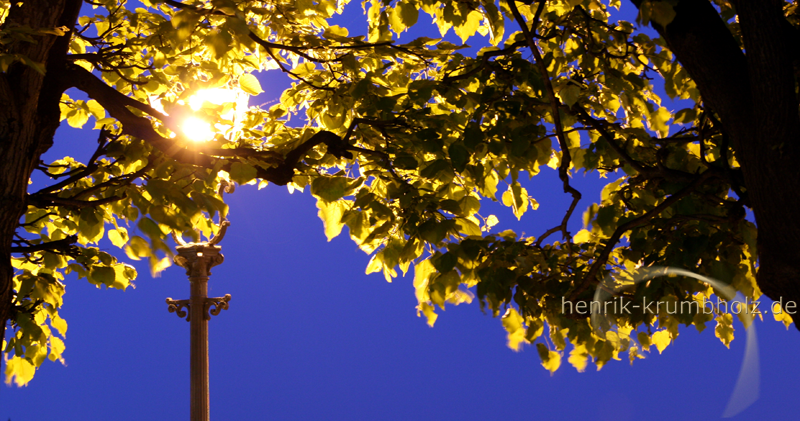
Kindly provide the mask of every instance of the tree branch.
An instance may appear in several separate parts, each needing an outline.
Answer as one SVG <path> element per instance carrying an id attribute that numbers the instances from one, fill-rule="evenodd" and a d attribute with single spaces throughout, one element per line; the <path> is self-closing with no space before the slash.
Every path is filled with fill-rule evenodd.
<path id="1" fill-rule="evenodd" d="M 22 247 L 10 247 L 10 251 L 13 253 L 20 253 L 27 254 L 39 251 L 49 251 L 65 249 L 69 249 L 78 240 L 77 235 L 72 235 L 63 239 Z"/>
<path id="2" fill-rule="evenodd" d="M 623 234 L 632 229 L 642 226 L 684 197 L 691 193 L 708 179 L 719 175 L 717 170 L 707 170 L 693 181 L 693 182 L 674 194 L 667 198 L 661 203 L 641 216 L 627 222 L 617 227 L 599 255 L 595 260 L 581 283 L 569 297 L 568 301 L 575 301 L 582 292 L 591 284 L 596 281 L 596 277 L 599 271 L 607 262 L 611 252 L 620 240 Z"/>
<path id="3" fill-rule="evenodd" d="M 34 195 L 27 195 L 27 204 L 40 208 L 43 208 L 55 206 L 63 206 L 77 208 L 94 207 L 105 204 L 124 199 L 126 195 L 114 196 L 96 200 L 78 200 L 70 198 L 63 198 L 51 194 L 41 195 Z"/>
<path id="4" fill-rule="evenodd" d="M 570 236 L 567 230 L 567 224 L 581 197 L 581 193 L 570 185 L 568 170 L 571 163 L 571 156 L 560 117 L 559 110 L 561 104 L 555 93 L 550 77 L 540 52 L 531 34 L 537 31 L 538 19 L 545 6 L 546 0 L 540 0 L 535 14 L 534 25 L 529 31 L 527 24 L 517 8 L 514 0 L 506 0 L 515 19 L 521 28 L 527 42 L 534 56 L 535 63 L 543 80 L 548 96 L 557 138 L 562 152 L 561 163 L 559 167 L 559 177 L 562 181 L 564 192 L 571 194 L 573 199 L 561 223 L 557 229 L 548 230 L 536 243 L 538 247 L 544 239 L 554 232 L 562 231 L 563 238 L 569 240 Z"/>

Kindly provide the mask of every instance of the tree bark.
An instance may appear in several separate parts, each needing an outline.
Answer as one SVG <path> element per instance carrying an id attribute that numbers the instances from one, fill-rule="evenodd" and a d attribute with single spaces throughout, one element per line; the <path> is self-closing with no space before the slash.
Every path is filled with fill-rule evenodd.
<path id="1" fill-rule="evenodd" d="M 653 24 L 677 59 L 697 84 L 704 104 L 719 115 L 724 132 L 731 138 L 736 159 L 741 167 L 758 230 L 758 265 L 757 282 L 762 291 L 773 300 L 800 302 L 800 246 L 800 220 L 797 216 L 800 208 L 800 119 L 795 91 L 793 33 L 787 33 L 787 23 L 782 11 L 782 0 L 738 0 L 736 6 L 745 46 L 743 51 L 709 0 L 682 0 L 675 8 L 676 18 L 664 28 Z M 631 0 L 638 8 L 643 0 Z"/>
<path id="2" fill-rule="evenodd" d="M 0 321 L 3 335 L 13 307 L 13 268 L 11 264 L 11 244 L 19 223 L 27 208 L 25 203 L 29 178 L 41 155 L 51 146 L 60 118 L 59 102 L 62 91 L 57 75 L 64 65 L 69 46 L 70 36 L 43 35 L 35 37 L 36 43 L 18 41 L 8 46 L 7 53 L 23 55 L 46 66 L 45 76 L 23 63 L 12 64 L 6 73 L 0 73 L 0 127 L 0 219 Z M 4 27 L 25 26 L 35 29 L 51 29 L 57 27 L 73 28 L 82 4 L 81 0 L 27 0 L 23 2 L 13 3 Z"/>

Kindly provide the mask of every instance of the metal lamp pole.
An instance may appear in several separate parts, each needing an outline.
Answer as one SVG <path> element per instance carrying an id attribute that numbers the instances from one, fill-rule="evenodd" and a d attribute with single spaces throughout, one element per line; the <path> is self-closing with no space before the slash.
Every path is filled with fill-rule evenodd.
<path id="1" fill-rule="evenodd" d="M 223 238 L 229 223 L 226 219 L 222 219 L 219 233 L 206 242 L 194 243 L 186 243 L 178 236 L 173 236 L 176 242 L 178 255 L 174 257 L 174 262 L 185 269 L 191 285 L 190 298 L 186 300 L 175 300 L 167 297 L 168 311 L 174 313 L 190 322 L 190 370 L 191 392 L 190 421 L 210 421 L 209 393 L 208 327 L 208 321 L 211 315 L 218 315 L 221 310 L 227 310 L 231 295 L 227 294 L 223 297 L 207 297 L 207 284 L 211 273 L 209 269 L 224 262 L 224 256 L 220 253 L 221 247 L 216 245 Z M 232 192 L 232 186 L 222 185 L 220 191 Z"/>

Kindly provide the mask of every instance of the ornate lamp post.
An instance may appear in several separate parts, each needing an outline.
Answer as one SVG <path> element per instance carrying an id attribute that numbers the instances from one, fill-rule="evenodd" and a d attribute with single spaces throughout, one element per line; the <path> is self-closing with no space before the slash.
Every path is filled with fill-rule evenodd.
<path id="1" fill-rule="evenodd" d="M 222 247 L 215 245 L 222 240 L 229 225 L 229 220 L 221 218 L 219 233 L 206 242 L 187 243 L 178 236 L 172 235 L 176 242 L 178 255 L 174 257 L 174 262 L 185 269 L 190 282 L 190 298 L 186 300 L 175 300 L 167 297 L 168 311 L 174 313 L 190 322 L 190 370 L 191 392 L 190 421 L 210 421 L 209 393 L 208 327 L 208 321 L 211 315 L 218 315 L 222 310 L 226 310 L 231 297 L 229 293 L 222 297 L 207 297 L 207 284 L 211 273 L 209 269 L 224 262 L 224 257 L 220 252 Z M 223 184 L 220 188 L 220 195 L 223 190 L 229 193 L 233 192 L 233 185 Z"/>

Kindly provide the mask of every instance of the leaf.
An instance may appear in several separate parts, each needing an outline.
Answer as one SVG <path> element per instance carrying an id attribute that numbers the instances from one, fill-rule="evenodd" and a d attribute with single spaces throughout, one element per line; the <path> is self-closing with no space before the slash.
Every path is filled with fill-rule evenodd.
<path id="1" fill-rule="evenodd" d="M 588 364 L 588 353 L 583 345 L 577 345 L 574 349 L 570 351 L 570 356 L 567 361 L 579 372 L 584 372 L 586 367 Z"/>
<path id="2" fill-rule="evenodd" d="M 9 384 L 13 381 L 18 387 L 26 386 L 31 381 L 34 376 L 36 369 L 34 365 L 30 363 L 27 359 L 15 356 L 7 361 L 5 373 L 6 375 L 6 383 Z"/>
<path id="3" fill-rule="evenodd" d="M 435 268 L 430 260 L 424 260 L 414 265 L 414 278 L 413 285 L 415 289 L 416 297 L 419 303 L 423 303 L 429 301 L 428 288 L 428 279 L 431 274 L 435 273 Z"/>
<path id="4" fill-rule="evenodd" d="M 521 343 L 527 343 L 527 339 L 525 337 L 526 330 L 523 322 L 524 320 L 514 308 L 509 307 L 502 319 L 502 323 L 507 332 L 508 343 L 508 347 L 518 352 L 521 348 Z"/>
<path id="5" fill-rule="evenodd" d="M 116 275 L 114 268 L 105 266 L 97 266 L 92 268 L 89 274 L 89 280 L 96 285 L 103 284 L 109 286 L 113 285 L 115 281 Z"/>
<path id="6" fill-rule="evenodd" d="M 419 12 L 415 4 L 409 1 L 399 1 L 395 7 L 391 9 L 389 22 L 393 31 L 398 34 L 404 31 L 409 27 L 413 26 L 417 21 Z"/>
<path id="7" fill-rule="evenodd" d="M 470 156 L 469 152 L 462 144 L 458 143 L 453 143 L 448 149 L 448 154 L 451 160 L 454 169 L 458 172 L 463 172 L 469 162 Z"/>
<path id="8" fill-rule="evenodd" d="M 62 355 L 65 349 L 65 345 L 63 341 L 59 338 L 54 336 L 50 336 L 49 340 L 50 346 L 50 351 L 48 357 L 51 361 L 59 361 L 63 364 L 65 363 L 64 358 L 63 360 Z"/>
<path id="9" fill-rule="evenodd" d="M 50 323 L 51 326 L 58 331 L 59 334 L 63 337 L 65 337 L 68 327 L 67 321 L 57 315 L 51 316 Z"/>
<path id="10" fill-rule="evenodd" d="M 715 336 L 720 339 L 723 344 L 730 349 L 730 344 L 734 337 L 734 330 L 732 325 L 733 321 L 733 316 L 729 313 L 725 313 L 716 317 L 717 325 L 715 328 Z"/>
<path id="11" fill-rule="evenodd" d="M 91 99 L 86 102 L 87 107 L 89 111 L 96 120 L 100 120 L 104 119 L 106 114 L 104 109 L 98 102 L 93 99 Z"/>
<path id="12" fill-rule="evenodd" d="M 669 331 L 665 330 L 661 330 L 654 333 L 653 334 L 651 339 L 653 343 L 661 354 L 665 348 L 670 344 L 671 340 Z"/>
<path id="13" fill-rule="evenodd" d="M 327 202 L 332 202 L 342 198 L 347 190 L 348 184 L 348 179 L 344 177 L 332 176 L 320 176 L 313 180 L 311 186 L 311 194 L 320 199 Z"/>
<path id="14" fill-rule="evenodd" d="M 789 312 L 784 311 L 778 305 L 774 305 L 772 309 L 773 316 L 775 320 L 784 324 L 787 330 L 788 330 L 790 326 L 793 322 L 792 316 L 787 313 Z"/>
<path id="15" fill-rule="evenodd" d="M 655 112 L 651 114 L 649 120 L 650 128 L 658 133 L 660 138 L 664 138 L 668 136 L 669 132 L 669 127 L 668 122 L 672 117 L 671 113 L 665 107 L 661 107 Z"/>
<path id="16" fill-rule="evenodd" d="M 663 0 L 662 1 L 652 0 L 651 2 L 650 19 L 665 28 L 674 20 L 676 13 L 673 6 L 669 1 Z"/>
<path id="17" fill-rule="evenodd" d="M 685 108 L 678 111 L 675 115 L 673 122 L 676 124 L 688 124 L 694 121 L 697 114 L 695 108 Z"/>
<path id="18" fill-rule="evenodd" d="M 257 78 L 253 75 L 248 73 L 240 76 L 239 81 L 239 85 L 242 90 L 248 94 L 253 96 L 258 95 L 263 92 L 263 90 Z"/>
<path id="19" fill-rule="evenodd" d="M 494 215 L 490 215 L 486 218 L 485 223 L 484 229 L 482 230 L 488 232 L 492 229 L 491 228 L 498 224 L 499 222 L 498 218 Z"/>
<path id="20" fill-rule="evenodd" d="M 246 184 L 257 177 L 257 169 L 251 165 L 238 162 L 234 162 L 231 166 L 230 173 L 230 179 L 234 181 L 239 184 Z"/>
<path id="21" fill-rule="evenodd" d="M 434 307 L 427 303 L 420 303 L 418 307 L 418 317 L 420 312 L 421 312 L 426 316 L 429 327 L 433 327 L 436 320 L 437 320 L 438 316 L 435 312 Z"/>
<path id="22" fill-rule="evenodd" d="M 96 243 L 103 237 L 104 231 L 104 222 L 98 215 L 95 209 L 90 207 L 81 209 L 78 227 L 78 240 L 80 244 Z"/>
<path id="23" fill-rule="evenodd" d="M 559 91 L 559 95 L 562 101 L 569 107 L 571 107 L 577 102 L 580 95 L 581 91 L 580 87 L 573 84 L 567 84 L 564 88 Z"/>
<path id="24" fill-rule="evenodd" d="M 456 218 L 456 223 L 458 230 L 466 235 L 471 236 L 481 236 L 482 232 L 478 223 L 468 218 Z"/>
<path id="25" fill-rule="evenodd" d="M 119 227 L 114 230 L 110 230 L 108 233 L 108 237 L 114 246 L 121 248 L 124 247 L 127 242 L 128 238 L 127 230 L 123 227 Z"/>
<path id="26" fill-rule="evenodd" d="M 477 11 L 474 10 L 469 12 L 465 21 L 460 25 L 456 25 L 454 28 L 455 33 L 461 38 L 462 43 L 464 43 L 477 32 L 484 17 Z"/>
<path id="27" fill-rule="evenodd" d="M 74 108 L 67 116 L 67 122 L 71 127 L 81 129 L 88 120 L 89 116 L 87 112 L 82 108 Z"/>
<path id="28" fill-rule="evenodd" d="M 508 190 L 502 194 L 502 201 L 505 206 L 512 207 L 514 215 L 520 220 L 522 215 L 526 212 L 529 202 L 529 198 L 527 194 L 527 190 L 519 185 L 518 183 L 511 184 Z"/>
<path id="29" fill-rule="evenodd" d="M 542 366 L 546 368 L 552 374 L 560 367 L 561 361 L 561 354 L 558 352 L 549 350 L 546 345 L 541 343 L 537 343 L 536 345 L 540 358 L 542 361 Z"/>
<path id="30" fill-rule="evenodd" d="M 319 210 L 318 215 L 323 222 L 326 236 L 328 241 L 330 241 L 341 233 L 344 224 L 342 221 L 342 217 L 347 209 L 348 207 L 348 202 L 336 201 L 338 202 L 327 202 L 323 200 L 317 201 L 317 206 Z"/>

